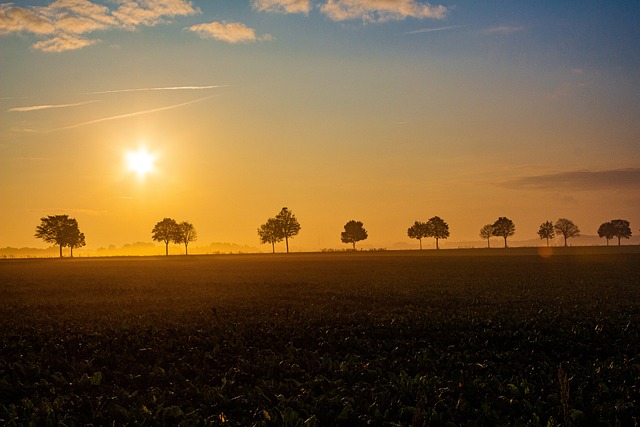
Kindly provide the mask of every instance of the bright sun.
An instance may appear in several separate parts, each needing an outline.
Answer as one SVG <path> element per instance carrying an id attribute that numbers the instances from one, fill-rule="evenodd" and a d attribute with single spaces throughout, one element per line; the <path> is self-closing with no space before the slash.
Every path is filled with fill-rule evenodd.
<path id="1" fill-rule="evenodd" d="M 140 149 L 134 152 L 129 152 L 126 154 L 126 158 L 128 169 L 136 173 L 139 177 L 143 177 L 154 169 L 154 163 L 155 157 L 149 153 L 144 149 Z"/>

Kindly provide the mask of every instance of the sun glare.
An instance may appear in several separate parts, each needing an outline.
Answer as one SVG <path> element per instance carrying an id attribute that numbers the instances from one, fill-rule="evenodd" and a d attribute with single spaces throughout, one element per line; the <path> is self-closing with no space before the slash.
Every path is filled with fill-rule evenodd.
<path id="1" fill-rule="evenodd" d="M 154 170 L 154 163 L 155 157 L 149 153 L 144 149 L 139 149 L 138 151 L 132 152 L 128 152 L 126 155 L 127 166 L 129 170 L 135 173 L 140 177 L 143 177 Z"/>

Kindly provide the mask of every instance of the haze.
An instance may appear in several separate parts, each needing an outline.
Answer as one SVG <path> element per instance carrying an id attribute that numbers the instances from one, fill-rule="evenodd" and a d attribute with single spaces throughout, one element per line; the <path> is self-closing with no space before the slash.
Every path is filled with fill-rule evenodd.
<path id="1" fill-rule="evenodd" d="M 536 239 L 539 223 L 570 217 L 586 235 L 595 235 L 600 223 L 616 218 L 629 219 L 635 237 L 640 221 L 640 2 L 579 1 L 442 2 L 351 0 L 228 0 L 212 1 L 158 0 L 153 2 L 27 1 L 0 4 L 0 246 L 48 246 L 32 236 L 41 216 L 67 213 L 78 220 L 89 248 L 151 240 L 151 228 L 166 216 L 195 224 L 201 245 L 219 241 L 258 247 L 257 228 L 286 205 L 294 212 L 303 228 L 290 245 L 293 251 L 343 247 L 339 235 L 348 219 L 361 220 L 369 233 L 367 244 L 373 247 L 417 246 L 406 236 L 409 225 L 439 215 L 450 225 L 449 242 L 478 241 L 480 227 L 505 215 L 517 225 L 514 240 Z M 131 167 L 131 153 L 142 153 L 142 166 Z"/>

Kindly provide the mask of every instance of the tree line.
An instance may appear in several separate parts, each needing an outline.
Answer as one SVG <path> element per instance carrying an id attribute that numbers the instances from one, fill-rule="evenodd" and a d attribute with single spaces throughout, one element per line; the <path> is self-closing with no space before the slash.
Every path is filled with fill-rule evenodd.
<path id="1" fill-rule="evenodd" d="M 70 256 L 73 257 L 73 249 L 86 246 L 84 233 L 80 232 L 77 220 L 66 215 L 54 215 L 41 218 L 41 223 L 36 228 L 35 238 L 41 238 L 45 242 L 60 246 L 60 258 L 64 247 L 70 247 Z M 273 253 L 275 253 L 275 244 L 284 240 L 286 244 L 286 252 L 289 253 L 289 240 L 299 234 L 301 226 L 293 212 L 284 206 L 280 212 L 260 226 L 257 231 L 261 244 L 271 244 Z M 185 244 L 185 254 L 188 254 L 188 244 L 198 239 L 194 224 L 184 221 L 179 223 L 170 217 L 156 223 L 151 232 L 152 240 L 165 243 L 165 255 L 168 255 L 168 243 Z M 439 249 L 439 240 L 448 238 L 450 234 L 448 224 L 437 215 L 424 222 L 416 221 L 407 230 L 408 237 L 419 241 L 421 251 L 423 238 L 434 238 L 436 249 Z M 568 239 L 580 236 L 580 229 L 571 219 L 561 218 L 555 222 L 547 221 L 541 224 L 537 233 L 540 239 L 546 239 L 546 245 L 557 236 L 562 236 L 566 247 Z M 499 217 L 494 223 L 483 225 L 478 236 L 487 240 L 487 247 L 490 248 L 490 237 L 500 237 L 504 239 L 504 248 L 508 247 L 507 239 L 515 234 L 515 224 L 508 217 Z M 621 239 L 629 239 L 632 235 L 629 220 L 615 219 L 600 225 L 597 231 L 598 237 L 605 238 L 608 246 L 611 239 L 616 238 L 621 246 Z M 356 243 L 369 237 L 362 221 L 350 220 L 345 224 L 340 236 L 342 243 L 351 244 L 356 251 Z"/>

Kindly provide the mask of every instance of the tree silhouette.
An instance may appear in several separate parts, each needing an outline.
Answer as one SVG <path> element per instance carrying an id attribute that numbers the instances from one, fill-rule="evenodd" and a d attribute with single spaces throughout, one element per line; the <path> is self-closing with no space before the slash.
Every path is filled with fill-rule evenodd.
<path id="1" fill-rule="evenodd" d="M 605 222 L 599 226 L 597 233 L 600 238 L 605 237 L 607 246 L 609 246 L 609 240 L 616 236 L 616 231 L 617 231 L 614 225 L 610 222 Z"/>
<path id="2" fill-rule="evenodd" d="M 504 247 L 507 248 L 507 238 L 515 234 L 515 226 L 513 222 L 509 219 L 505 217 L 499 217 L 497 221 L 492 224 L 492 235 L 498 237 L 504 237 Z"/>
<path id="3" fill-rule="evenodd" d="M 561 218 L 556 221 L 554 228 L 558 234 L 562 234 L 564 238 L 564 246 L 566 247 L 568 238 L 576 237 L 580 236 L 580 231 L 577 225 L 576 225 L 570 220 L 565 218 Z"/>
<path id="4" fill-rule="evenodd" d="M 449 226 L 444 220 L 437 216 L 434 216 L 427 221 L 428 236 L 436 238 L 436 249 L 439 249 L 439 239 L 446 239 L 450 236 L 449 230 Z"/>
<path id="5" fill-rule="evenodd" d="M 295 216 L 287 207 L 283 207 L 281 211 L 276 215 L 275 219 L 279 222 L 281 229 L 282 236 L 285 240 L 286 244 L 286 250 L 289 254 L 289 249 L 288 240 L 292 238 L 298 234 L 301 228 L 301 227 Z"/>
<path id="6" fill-rule="evenodd" d="M 547 247 L 549 247 L 549 239 L 553 239 L 555 236 L 554 227 L 552 222 L 548 221 L 546 221 L 540 225 L 538 232 L 540 239 L 546 239 Z"/>
<path id="7" fill-rule="evenodd" d="M 367 239 L 368 235 L 367 231 L 363 228 L 363 224 L 361 221 L 349 220 L 344 226 L 345 231 L 341 233 L 341 241 L 344 243 L 352 243 L 354 251 L 356 248 L 356 242 Z"/>
<path id="8" fill-rule="evenodd" d="M 193 241 L 197 241 L 197 233 L 194 226 L 190 223 L 185 221 L 183 223 L 177 224 L 175 238 L 173 241 L 177 244 L 184 243 L 185 247 L 185 254 L 188 255 L 188 244 Z"/>
<path id="9" fill-rule="evenodd" d="M 620 219 L 616 219 L 611 221 L 611 225 L 612 224 L 616 231 L 615 235 L 618 239 L 618 246 L 622 245 L 621 244 L 620 238 L 630 239 L 632 233 L 629 221 L 624 220 Z"/>
<path id="10" fill-rule="evenodd" d="M 283 235 L 281 226 L 279 222 L 276 218 L 269 218 L 266 223 L 261 225 L 257 232 L 260 238 L 261 245 L 268 243 L 272 244 L 272 253 L 275 253 L 275 243 L 282 241 L 284 237 Z"/>
<path id="11" fill-rule="evenodd" d="M 491 224 L 485 224 L 480 230 L 479 236 L 483 239 L 487 239 L 487 247 L 490 248 L 490 239 L 493 235 L 493 225 Z"/>
<path id="12" fill-rule="evenodd" d="M 420 250 L 422 250 L 422 239 L 429 236 L 427 223 L 416 221 L 412 226 L 408 228 L 407 232 L 408 238 L 413 238 L 419 240 L 420 246 Z"/>
<path id="13" fill-rule="evenodd" d="M 154 241 L 163 242 L 165 243 L 165 253 L 168 257 L 168 244 L 179 239 L 178 232 L 178 225 L 176 221 L 170 218 L 164 218 L 163 220 L 157 223 L 154 227 L 152 231 L 152 238 Z"/>
<path id="14" fill-rule="evenodd" d="M 69 215 L 55 215 L 41 218 L 41 224 L 36 227 L 35 237 L 40 238 L 47 243 L 52 243 L 59 246 L 59 256 L 63 258 L 62 249 L 65 245 L 71 247 L 71 257 L 73 257 L 73 249 L 81 247 L 85 245 L 85 238 L 84 234 L 80 232 L 76 219 L 67 217 Z"/>

